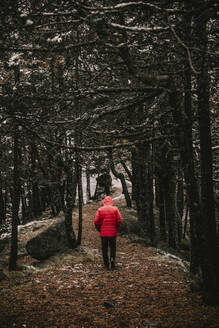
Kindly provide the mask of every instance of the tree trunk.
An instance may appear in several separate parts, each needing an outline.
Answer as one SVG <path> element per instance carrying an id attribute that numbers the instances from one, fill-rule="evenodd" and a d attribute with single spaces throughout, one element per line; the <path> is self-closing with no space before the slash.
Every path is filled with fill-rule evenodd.
<path id="1" fill-rule="evenodd" d="M 124 194 L 127 206 L 127 207 L 131 208 L 132 207 L 131 198 L 130 198 L 127 186 L 124 175 L 121 173 L 117 172 L 117 171 L 114 164 L 113 159 L 112 152 L 109 152 L 110 166 L 111 170 L 113 174 L 116 178 L 120 179 L 122 186 L 122 193 Z"/>
<path id="2" fill-rule="evenodd" d="M 165 208 L 164 189 L 164 182 L 160 175 L 158 173 L 156 180 L 156 200 L 157 206 L 159 210 L 159 224 L 160 234 L 160 238 L 162 241 L 166 241 L 167 237 L 166 226 L 166 217 Z"/>
<path id="3" fill-rule="evenodd" d="M 0 224 L 2 224 L 5 220 L 6 213 L 5 212 L 5 205 L 3 191 L 2 176 L 1 170 L 0 172 Z"/>
<path id="4" fill-rule="evenodd" d="M 149 193 L 148 192 L 149 199 L 149 217 L 150 235 L 153 245 L 155 242 L 155 236 L 156 234 L 155 229 L 154 210 L 154 162 L 153 145 L 149 145 L 149 154 L 148 173 L 148 183 Z"/>
<path id="5" fill-rule="evenodd" d="M 183 237 L 183 239 L 186 239 L 187 227 L 188 220 L 188 216 L 189 212 L 188 204 L 187 202 L 186 207 L 185 215 L 184 222 Z"/>
<path id="6" fill-rule="evenodd" d="M 182 224 L 184 209 L 184 193 L 183 178 L 183 174 L 180 166 L 179 168 L 178 166 L 178 171 L 177 190 L 177 200 L 178 218 L 178 242 L 179 246 L 180 246 L 182 238 Z"/>
<path id="7" fill-rule="evenodd" d="M 86 169 L 86 199 L 88 202 L 91 198 L 91 194 L 90 177 L 89 169 Z"/>
<path id="8" fill-rule="evenodd" d="M 185 74 L 185 85 L 184 114 L 182 105 L 183 101 L 182 94 L 173 90 L 170 94 L 170 104 L 173 108 L 173 118 L 176 124 L 176 138 L 179 148 L 182 161 L 182 165 L 184 172 L 184 176 L 189 210 L 190 224 L 191 255 L 190 262 L 190 271 L 194 274 L 199 274 L 201 267 L 201 254 L 200 250 L 201 240 L 201 216 L 199 192 L 198 184 L 195 172 L 193 148 L 192 127 L 192 116 L 191 89 L 191 75 L 188 66 Z"/>
<path id="9" fill-rule="evenodd" d="M 61 183 L 60 181 L 58 187 L 59 192 L 59 196 L 60 210 L 63 210 L 65 205 L 64 206 L 65 200 L 64 202 L 65 196 L 65 182 Z"/>
<path id="10" fill-rule="evenodd" d="M 11 248 L 9 264 L 9 270 L 16 270 L 17 266 L 18 244 L 18 230 L 17 230 L 19 219 L 18 212 L 19 214 L 20 196 L 20 180 L 19 167 L 20 157 L 19 142 L 19 138 L 18 131 L 16 131 L 17 127 L 15 127 L 14 136 L 14 161 L 13 180 L 13 184 L 12 205 L 12 225 L 11 244 Z"/>
<path id="11" fill-rule="evenodd" d="M 26 200 L 25 193 L 22 187 L 21 190 L 21 206 L 22 220 L 22 224 L 26 224 L 28 221 L 28 216 L 29 218 L 28 208 Z"/>
<path id="12" fill-rule="evenodd" d="M 132 149 L 131 153 L 132 157 L 131 156 L 132 172 L 132 199 L 135 200 L 136 200 L 137 190 L 136 182 L 137 180 L 137 164 L 136 153 L 136 149 Z"/>
<path id="13" fill-rule="evenodd" d="M 187 198 L 187 204 L 189 209 L 190 225 L 191 256 L 190 261 L 190 269 L 191 273 L 199 275 L 201 268 L 201 253 L 200 249 L 201 241 L 201 217 L 200 202 L 198 182 L 195 174 L 195 170 L 193 148 L 192 125 L 193 120 L 192 97 L 191 88 L 192 90 L 191 73 L 191 69 L 187 53 L 185 50 L 184 73 L 184 100 L 182 92 L 176 91 L 175 85 L 173 85 L 169 100 L 173 110 L 173 118 L 176 125 L 176 139 L 180 152 L 184 174 L 185 183 Z M 190 44 L 191 40 L 191 16 L 185 16 L 184 27 L 184 36 L 187 44 Z M 184 0 L 185 8 L 189 11 L 192 4 Z M 172 81 L 173 84 L 176 82 Z"/>
<path id="14" fill-rule="evenodd" d="M 72 213 L 74 206 L 75 196 L 76 192 L 77 180 L 76 174 L 73 175 L 72 171 L 69 168 L 67 179 L 66 189 L 67 187 L 66 196 L 66 203 L 64 211 L 65 219 L 65 223 L 67 239 L 68 239 L 69 247 L 73 249 L 77 246 L 76 236 L 72 225 Z"/>
<path id="15" fill-rule="evenodd" d="M 216 222 L 214 198 L 213 183 L 212 160 L 212 150 L 210 124 L 209 93 L 209 79 L 208 70 L 207 45 L 208 41 L 207 36 L 207 19 L 200 20 L 198 17 L 195 17 L 195 29 L 197 38 L 196 40 L 197 44 L 201 50 L 202 57 L 198 58 L 197 62 L 198 64 L 198 69 L 200 73 L 197 80 L 198 88 L 198 115 L 199 121 L 200 143 L 201 178 L 201 204 L 203 240 L 202 251 L 203 249 L 202 260 L 202 266 L 204 290 L 204 296 L 207 303 L 219 303 L 219 255 L 217 241 Z"/>
<path id="16" fill-rule="evenodd" d="M 127 174 L 128 177 L 131 183 L 133 181 L 131 172 L 127 166 L 125 162 L 125 160 L 124 162 L 121 158 L 120 160 L 120 164 L 121 163 L 124 169 Z"/>
<path id="17" fill-rule="evenodd" d="M 176 169 L 175 164 L 172 160 L 172 158 L 168 158 L 168 168 L 166 171 L 166 175 L 164 189 L 165 187 L 165 203 L 166 217 L 168 225 L 168 242 L 169 246 L 175 249 L 178 247 L 177 233 L 177 227 L 178 215 L 177 210 L 176 189 Z"/>
<path id="18" fill-rule="evenodd" d="M 80 154 L 76 154 L 76 170 L 78 185 L 78 204 L 79 210 L 78 229 L 78 233 L 77 244 L 79 245 L 81 244 L 82 234 L 83 213 L 83 198 L 82 179 L 82 172 L 80 160 Z"/>
<path id="19" fill-rule="evenodd" d="M 6 185 L 5 189 L 4 200 L 4 207 L 5 219 L 6 221 L 6 217 L 8 202 L 8 195 L 9 193 L 7 185 Z"/>
<path id="20" fill-rule="evenodd" d="M 40 200 L 38 184 L 37 179 L 38 181 L 37 174 L 36 160 L 37 156 L 36 154 L 37 152 L 36 146 L 33 142 L 31 145 L 31 159 L 32 177 L 32 204 L 33 216 L 35 217 L 39 217 L 42 213 L 40 204 Z"/>
<path id="21" fill-rule="evenodd" d="M 136 162 L 135 161 L 136 169 L 136 203 L 138 220 L 139 220 L 151 241 L 153 244 L 155 237 L 154 218 L 151 212 L 151 206 L 153 206 L 153 195 L 150 194 L 154 192 L 151 187 L 151 182 L 149 178 L 149 172 L 150 172 L 149 168 L 150 162 L 149 164 L 150 154 L 150 147 L 144 144 L 145 145 L 138 145 L 136 148 L 135 158 Z"/>

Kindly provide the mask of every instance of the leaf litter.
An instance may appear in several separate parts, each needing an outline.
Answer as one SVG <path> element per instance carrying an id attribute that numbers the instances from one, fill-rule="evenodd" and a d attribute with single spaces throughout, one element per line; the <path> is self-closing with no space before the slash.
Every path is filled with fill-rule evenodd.
<path id="1" fill-rule="evenodd" d="M 50 328 L 108 328 L 125 327 L 134 328 L 151 327 L 174 328 L 219 328 L 219 308 L 205 305 L 199 293 L 190 290 L 190 278 L 187 270 L 177 259 L 169 257 L 161 251 L 155 248 L 140 244 L 130 243 L 128 239 L 119 236 L 117 240 L 117 269 L 113 271 L 104 270 L 102 262 L 100 238 L 93 225 L 93 219 L 100 202 L 94 202 L 84 206 L 84 214 L 82 248 L 78 251 L 72 251 L 67 254 L 58 254 L 59 260 L 50 261 L 44 268 L 36 265 L 35 261 L 27 255 L 18 259 L 18 266 L 29 267 L 29 270 L 13 275 L 8 274 L 8 278 L 0 282 L 0 328 L 20 327 L 33 328 L 43 327 Z M 124 206 L 124 200 L 118 198 L 115 202 L 117 206 Z M 22 236 L 22 241 L 29 238 L 28 233 Z M 75 219 L 74 224 L 77 230 Z"/>

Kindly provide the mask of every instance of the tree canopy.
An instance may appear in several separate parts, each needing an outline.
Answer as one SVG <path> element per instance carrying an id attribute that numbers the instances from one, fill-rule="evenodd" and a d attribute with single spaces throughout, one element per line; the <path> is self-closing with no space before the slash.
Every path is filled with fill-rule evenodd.
<path id="1" fill-rule="evenodd" d="M 154 215 L 154 199 L 160 211 L 160 234 L 165 238 L 166 222 L 168 222 L 168 244 L 174 248 L 180 247 L 182 236 L 182 222 L 186 199 L 190 220 L 191 260 L 191 272 L 197 275 L 201 272 L 207 302 L 219 300 L 219 281 L 217 228 L 216 213 L 218 178 L 218 143 L 217 78 L 217 16 L 218 2 L 214 0 L 170 1 L 103 1 L 99 0 L 53 1 L 3 0 L 0 16 L 1 33 L 0 38 L 0 138 L 1 142 L 0 177 L 1 192 L 0 196 L 1 222 L 5 220 L 9 193 L 12 201 L 12 228 L 15 248 L 12 258 L 16 259 L 17 225 L 20 219 L 19 212 L 21 200 L 23 221 L 39 215 L 49 205 L 53 215 L 64 210 L 69 241 L 72 247 L 80 243 L 82 230 L 82 169 L 91 174 L 93 170 L 98 174 L 110 171 L 121 180 L 128 207 L 132 205 L 124 179 L 129 179 L 132 184 L 132 199 L 136 205 L 138 218 L 150 239 L 152 244 L 156 242 L 156 233 Z M 77 191 L 79 199 L 79 232 L 77 240 L 72 229 L 72 212 Z M 11 268 L 16 267 L 15 262 L 11 263 Z M 153 194 L 155 184 L 157 195 Z"/>

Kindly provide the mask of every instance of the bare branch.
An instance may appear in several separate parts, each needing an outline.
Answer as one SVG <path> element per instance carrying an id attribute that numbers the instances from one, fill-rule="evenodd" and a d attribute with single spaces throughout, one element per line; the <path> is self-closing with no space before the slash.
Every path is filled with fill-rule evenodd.
<path id="1" fill-rule="evenodd" d="M 138 140 L 137 140 L 133 142 L 129 142 L 113 144 L 106 145 L 102 146 L 84 147 L 62 145 L 60 145 L 60 143 L 53 142 L 41 136 L 35 131 L 34 130 L 29 128 L 26 125 L 22 127 L 27 130 L 39 140 L 44 144 L 55 148 L 58 147 L 64 149 L 68 149 L 74 152 L 83 152 L 102 151 L 106 151 L 114 149 L 126 148 L 130 148 L 143 143 L 150 143 L 155 141 L 162 140 L 166 138 L 166 136 L 161 136 Z"/>
<path id="2" fill-rule="evenodd" d="M 80 24 L 79 23 L 83 21 L 79 20 L 68 20 L 70 21 L 60 22 L 54 22 L 38 25 L 33 28 L 35 29 L 39 29 L 45 27 L 57 25 L 64 25 L 74 23 Z"/>
<path id="3" fill-rule="evenodd" d="M 0 50 L 5 51 L 27 52 L 41 52 L 56 53 L 56 52 L 60 53 L 61 51 L 65 51 L 70 49 L 83 47 L 93 45 L 99 44 L 97 43 L 101 42 L 97 39 L 95 39 L 95 40 L 68 45 L 64 47 L 60 47 L 60 46 L 56 48 L 55 46 L 46 48 L 40 47 L 18 47 L 14 46 L 12 47 L 8 47 L 0 46 Z"/>
<path id="4" fill-rule="evenodd" d="M 135 32 L 153 32 L 162 31 L 170 29 L 170 28 L 168 25 L 167 27 L 159 26 L 148 27 L 142 26 L 141 27 L 135 26 L 126 26 L 114 23 L 110 23 L 112 24 L 106 24 L 109 26 L 122 30 L 130 31 Z"/>
<path id="5" fill-rule="evenodd" d="M 142 2 L 144 1 L 140 1 L 138 2 L 126 2 L 118 4 L 119 5 L 104 7 L 95 7 L 83 6 L 83 8 L 92 11 L 104 12 L 109 11 L 116 11 L 130 9 L 133 7 L 136 8 L 140 6 L 141 7 L 145 7 L 161 12 L 165 12 L 173 14 L 174 13 L 178 13 L 187 12 L 185 11 L 174 9 L 168 8 L 168 9 L 157 6 L 150 3 Z"/>
<path id="6" fill-rule="evenodd" d="M 219 149 L 219 145 L 217 146 L 212 147 L 212 151 L 218 151 Z"/>
<path id="7" fill-rule="evenodd" d="M 170 23 L 170 28 L 173 34 L 180 45 L 186 50 L 188 57 L 188 59 L 190 67 L 194 74 L 199 74 L 199 72 L 195 69 L 193 64 L 192 61 L 191 55 L 189 47 L 185 44 L 177 34 L 175 30 L 173 25 L 171 24 Z"/>

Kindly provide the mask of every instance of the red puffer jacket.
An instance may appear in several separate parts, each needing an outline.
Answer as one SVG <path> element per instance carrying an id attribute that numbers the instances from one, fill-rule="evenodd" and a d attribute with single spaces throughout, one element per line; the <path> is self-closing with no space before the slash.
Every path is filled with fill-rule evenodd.
<path id="1" fill-rule="evenodd" d="M 94 224 L 97 230 L 100 231 L 100 236 L 103 237 L 113 237 L 117 236 L 118 229 L 121 224 L 121 217 L 120 213 L 118 209 L 114 204 L 111 197 L 107 195 L 103 201 L 103 206 L 98 209 L 94 220 Z"/>

